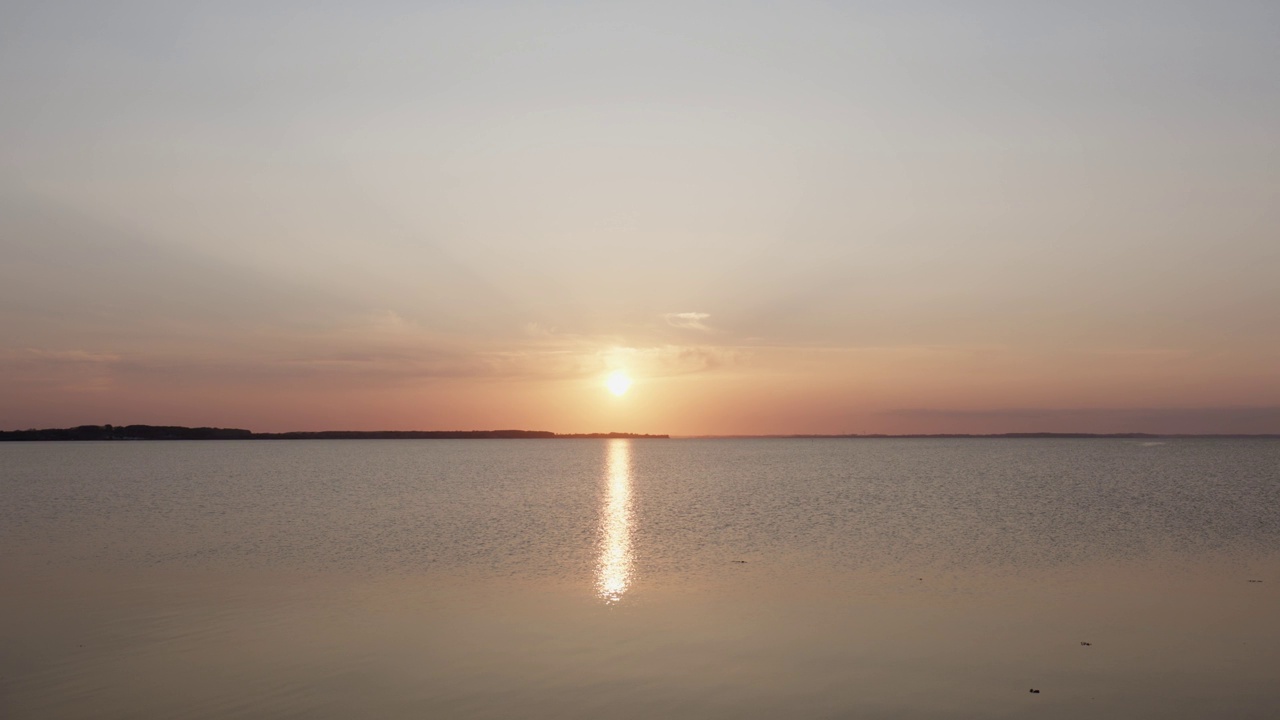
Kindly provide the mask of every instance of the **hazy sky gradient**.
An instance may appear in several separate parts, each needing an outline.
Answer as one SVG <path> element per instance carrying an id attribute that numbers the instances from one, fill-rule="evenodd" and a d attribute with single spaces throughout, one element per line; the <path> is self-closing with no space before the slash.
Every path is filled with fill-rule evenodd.
<path id="1" fill-rule="evenodd" d="M 18 2 L 0 8 L 0 428 L 134 422 L 237 426 L 262 430 L 522 428 L 680 433 L 1061 431 L 1280 432 L 1280 4 L 1273 2 L 428 3 L 404 2 Z M 637 380 L 621 400 L 604 391 L 603 376 L 621 367 Z"/>

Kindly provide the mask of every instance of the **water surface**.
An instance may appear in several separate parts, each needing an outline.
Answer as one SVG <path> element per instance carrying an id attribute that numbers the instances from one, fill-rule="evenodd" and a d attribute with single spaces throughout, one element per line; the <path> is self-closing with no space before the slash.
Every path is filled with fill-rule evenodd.
<path id="1" fill-rule="evenodd" d="M 1280 442 L 1259 440 L 880 440 L 508 440 L 21 443 L 0 445 L 0 711 L 4 718 L 253 717 L 855 717 L 1274 717 L 1280 668 Z"/>

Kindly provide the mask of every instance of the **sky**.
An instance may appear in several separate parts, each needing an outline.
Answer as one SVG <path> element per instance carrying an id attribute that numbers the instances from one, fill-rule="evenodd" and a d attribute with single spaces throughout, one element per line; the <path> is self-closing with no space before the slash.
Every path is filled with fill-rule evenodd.
<path id="1" fill-rule="evenodd" d="M 661 2 L 292 2 L 4 2 L 0 12 L 0 429 L 134 423 L 229 426 L 258 430 L 529 429 L 687 434 L 1026 432 L 1280 433 L 1280 4 L 1273 2 Z M 614 397 L 604 379 L 615 371 L 631 376 L 631 390 Z"/>

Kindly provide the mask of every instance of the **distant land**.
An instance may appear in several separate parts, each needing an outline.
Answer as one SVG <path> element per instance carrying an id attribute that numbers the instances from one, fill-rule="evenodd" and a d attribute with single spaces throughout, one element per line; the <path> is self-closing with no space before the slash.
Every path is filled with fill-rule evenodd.
<path id="1" fill-rule="evenodd" d="M 971 434 L 781 434 L 759 435 L 701 435 L 675 436 L 679 439 L 970 439 L 994 438 L 1017 439 L 1189 439 L 1193 438 L 1246 439 L 1280 439 L 1280 434 L 1161 434 L 1139 433 L 1084 433 L 1033 432 L 1027 433 Z"/>
<path id="2" fill-rule="evenodd" d="M 0 431 L 0 441 L 129 441 L 152 440 L 258 440 L 439 439 L 669 439 L 671 435 L 610 432 L 564 434 L 547 431 L 515 430 L 427 431 L 333 431 L 260 433 L 244 429 L 228 428 L 136 425 L 84 425 L 71 428 Z M 1280 439 L 1280 434 L 1230 434 L 1066 433 L 1043 432 L 1037 433 L 969 434 L 836 434 L 716 435 L 675 436 L 679 439 L 968 439 L 972 438 L 1021 439 L 1166 439 L 1189 438 L 1254 439 Z"/>
<path id="3" fill-rule="evenodd" d="M 611 432 L 607 433 L 561 434 L 545 431 L 508 430 L 444 431 L 339 431 L 258 433 L 243 429 L 226 428 L 136 425 L 119 426 L 107 425 L 85 425 L 71 428 L 0 431 L 0 441 L 126 441 L 149 440 L 298 440 L 321 439 L 515 439 L 666 438 L 670 436 Z"/>

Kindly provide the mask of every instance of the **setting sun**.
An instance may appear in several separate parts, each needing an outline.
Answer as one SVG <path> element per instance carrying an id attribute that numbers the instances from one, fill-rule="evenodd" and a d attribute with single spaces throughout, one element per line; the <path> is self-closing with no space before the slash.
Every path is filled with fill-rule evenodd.
<path id="1" fill-rule="evenodd" d="M 620 396 L 626 393 L 632 385 L 632 381 L 623 371 L 616 371 L 607 378 L 606 383 L 609 390 L 616 396 Z"/>

